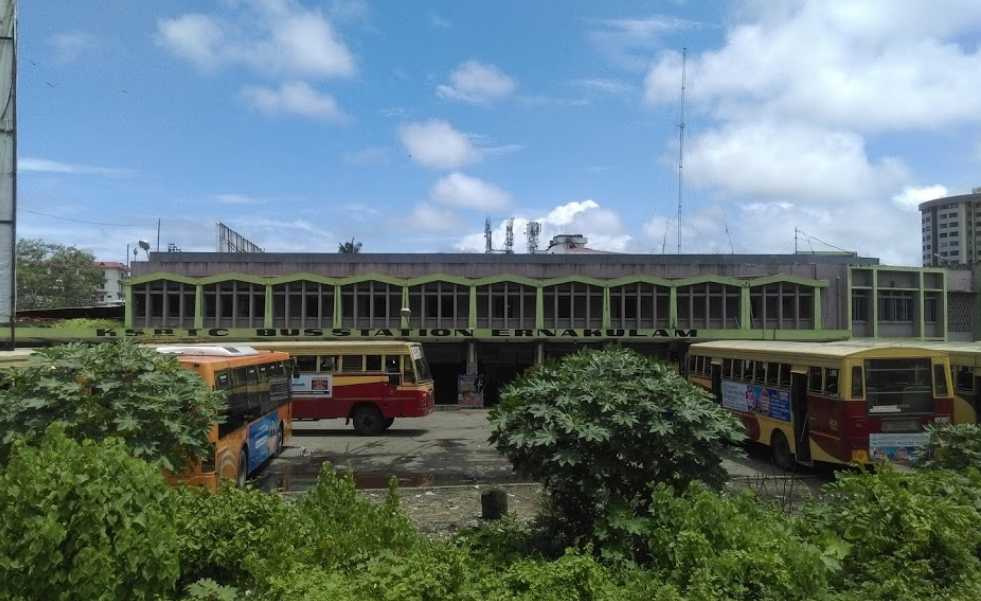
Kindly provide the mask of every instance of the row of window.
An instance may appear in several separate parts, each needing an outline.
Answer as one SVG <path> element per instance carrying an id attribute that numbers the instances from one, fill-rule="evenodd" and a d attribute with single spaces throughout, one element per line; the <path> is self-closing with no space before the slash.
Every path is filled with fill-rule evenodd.
<path id="1" fill-rule="evenodd" d="M 878 290 L 878 318 L 880 322 L 903 323 L 912 323 L 917 320 L 915 312 L 917 292 L 909 291 L 883 290 Z M 858 322 L 868 322 L 872 320 L 870 299 L 873 291 L 865 289 L 855 289 L 852 294 L 852 320 Z M 924 321 L 928 323 L 936 323 L 938 319 L 940 292 L 924 292 Z"/>
<path id="2" fill-rule="evenodd" d="M 335 312 L 339 307 L 342 327 L 363 328 L 398 328 L 402 322 L 402 287 L 381 282 L 371 281 L 339 286 L 340 303 L 335 297 L 339 290 L 332 285 L 306 281 L 272 285 L 272 317 L 274 328 L 332 328 Z M 741 327 L 741 288 L 712 282 L 678 287 L 676 291 L 678 328 L 736 329 Z M 237 280 L 203 285 L 203 327 L 244 328 L 263 327 L 266 310 L 266 286 Z M 804 329 L 814 328 L 814 292 L 812 287 L 778 283 L 750 288 L 750 314 L 754 328 Z M 159 280 L 133 286 L 133 326 L 193 328 L 195 308 L 195 285 Z M 466 328 L 470 322 L 470 287 L 448 282 L 434 282 L 408 287 L 409 328 Z M 536 287 L 510 282 L 476 286 L 476 321 L 479 328 L 535 328 L 538 297 Z M 574 282 L 545 287 L 542 292 L 544 328 L 602 328 L 603 287 Z M 610 327 L 629 329 L 668 328 L 669 322 L 670 287 L 639 283 L 610 288 Z"/>
<path id="3" fill-rule="evenodd" d="M 413 368 L 413 362 L 408 355 L 398 354 L 392 355 L 369 354 L 365 355 L 347 354 L 345 355 L 299 355 L 295 357 L 295 373 L 323 373 L 350 374 L 373 373 L 402 374 L 402 381 L 408 383 L 415 383 L 415 374 Z"/>
<path id="4" fill-rule="evenodd" d="M 785 363 L 767 362 L 744 359 L 726 359 L 722 360 L 722 378 L 749 384 L 757 384 L 781 388 L 789 388 L 791 384 L 791 365 Z M 838 397 L 839 370 L 835 368 L 810 367 L 808 371 L 808 391 L 825 394 L 830 396 Z M 694 355 L 689 357 L 689 372 L 711 378 L 711 357 Z M 857 379 L 858 391 L 853 390 L 853 397 L 862 398 L 860 372 Z"/>

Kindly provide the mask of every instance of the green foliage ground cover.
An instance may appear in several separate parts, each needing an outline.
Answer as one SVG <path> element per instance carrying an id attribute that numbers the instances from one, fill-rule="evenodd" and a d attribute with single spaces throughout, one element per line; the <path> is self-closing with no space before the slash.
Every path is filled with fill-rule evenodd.
<path id="1" fill-rule="evenodd" d="M 692 472 L 658 471 L 659 477 L 639 483 L 639 490 L 604 488 L 589 533 L 572 540 L 551 514 L 531 525 L 505 520 L 461 533 L 452 539 L 435 541 L 419 534 L 400 511 L 394 488 L 383 503 L 374 504 L 357 493 L 352 479 L 326 466 L 315 488 L 296 500 L 254 490 L 224 489 L 215 494 L 166 486 L 156 465 L 133 456 L 133 446 L 113 437 L 75 441 L 76 435 L 57 423 L 36 436 L 13 442 L 0 469 L 0 600 L 142 599 L 211 601 L 456 600 L 631 601 L 787 600 L 870 601 L 936 599 L 963 601 L 981 599 L 981 472 L 969 461 L 952 470 L 940 459 L 915 472 L 899 473 L 889 469 L 841 474 L 825 496 L 796 515 L 787 515 L 750 494 L 732 494 L 714 478 L 703 484 Z M 934 445 L 960 445 L 965 434 L 934 433 Z M 682 427 L 669 418 L 668 429 L 693 430 L 691 417 L 681 416 Z M 698 395 L 678 405 L 700 414 Z M 697 449 L 700 464 L 712 466 L 712 455 Z M 689 394 L 674 379 L 664 386 Z M 690 445 L 714 444 L 692 435 Z M 969 456 L 960 450 L 945 457 Z"/>

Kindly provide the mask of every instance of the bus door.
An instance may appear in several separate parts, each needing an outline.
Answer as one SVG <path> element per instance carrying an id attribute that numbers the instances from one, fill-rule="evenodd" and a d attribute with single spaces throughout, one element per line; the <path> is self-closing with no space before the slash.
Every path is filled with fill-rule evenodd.
<path id="1" fill-rule="evenodd" d="M 711 364 L 711 380 L 712 392 L 714 395 L 718 404 L 722 405 L 722 366 L 721 361 L 713 360 Z"/>
<path id="2" fill-rule="evenodd" d="M 792 420 L 795 438 L 796 460 L 802 463 L 808 463 L 812 460 L 809 443 L 809 434 L 807 376 L 806 368 L 795 368 L 791 372 L 791 398 Z"/>

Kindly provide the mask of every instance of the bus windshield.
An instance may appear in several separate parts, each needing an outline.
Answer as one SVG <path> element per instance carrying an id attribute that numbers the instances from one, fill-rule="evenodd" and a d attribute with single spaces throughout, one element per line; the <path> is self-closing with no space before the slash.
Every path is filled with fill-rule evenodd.
<path id="1" fill-rule="evenodd" d="M 869 413 L 928 413 L 933 411 L 933 399 L 931 377 L 931 363 L 929 358 L 923 359 L 881 359 L 865 361 L 866 391 L 869 409 Z"/>
<path id="2" fill-rule="evenodd" d="M 421 356 L 413 359 L 417 381 L 423 382 L 431 380 L 432 378 L 427 360 L 424 356 Z"/>

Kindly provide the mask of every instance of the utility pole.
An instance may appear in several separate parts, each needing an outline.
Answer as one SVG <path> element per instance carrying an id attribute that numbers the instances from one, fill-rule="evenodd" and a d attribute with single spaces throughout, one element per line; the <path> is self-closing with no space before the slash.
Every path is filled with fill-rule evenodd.
<path id="1" fill-rule="evenodd" d="M 9 339 L 5 344 L 10 349 L 15 348 L 16 294 L 16 254 L 17 154 L 16 84 L 17 48 L 16 0 L 0 0 L 0 108 L 0 195 L 0 324 L 9 324 Z"/>
<path id="2" fill-rule="evenodd" d="M 682 54 L 681 104 L 680 112 L 679 133 L 678 185 L 677 222 L 677 253 L 681 255 L 682 249 L 682 223 L 683 201 L 683 162 L 684 152 L 685 130 L 686 72 L 687 49 L 683 47 Z"/>
<path id="3" fill-rule="evenodd" d="M 157 223 L 157 228 L 156 252 L 160 253 L 160 236 L 161 224 L 161 220 L 162 219 L 158 218 Z"/>

